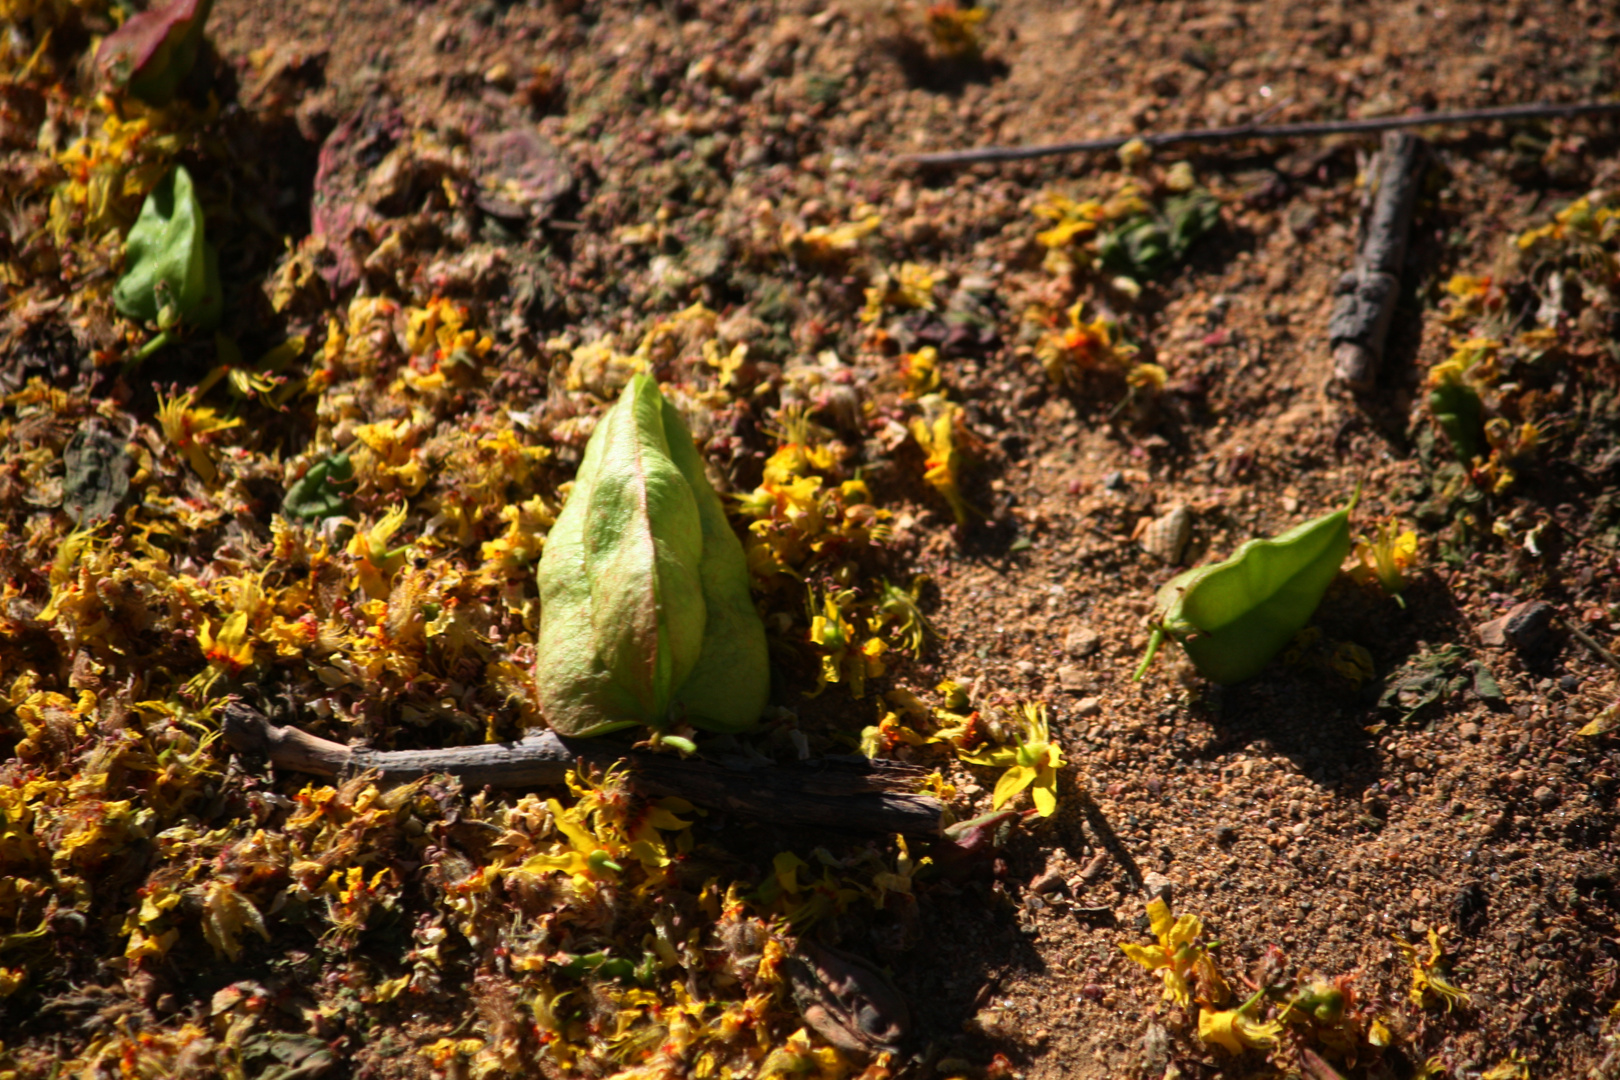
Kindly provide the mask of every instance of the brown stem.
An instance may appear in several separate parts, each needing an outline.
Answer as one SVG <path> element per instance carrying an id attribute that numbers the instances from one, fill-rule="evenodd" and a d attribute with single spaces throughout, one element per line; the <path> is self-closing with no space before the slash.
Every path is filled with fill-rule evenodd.
<path id="1" fill-rule="evenodd" d="M 559 786 L 578 762 L 599 769 L 623 765 L 637 788 L 654 797 L 673 795 L 743 816 L 788 825 L 820 827 L 850 831 L 938 836 L 943 808 L 938 801 L 915 792 L 923 771 L 897 762 L 859 758 L 831 758 L 787 766 L 676 757 L 629 751 L 596 741 L 564 739 L 550 731 L 538 732 L 518 742 L 432 750 L 381 751 L 353 748 L 289 727 L 273 725 L 263 714 L 238 701 L 224 709 L 224 736 L 238 753 L 262 755 L 279 768 L 325 776 L 372 770 L 388 780 L 405 780 L 432 773 L 449 773 L 471 787 Z"/>

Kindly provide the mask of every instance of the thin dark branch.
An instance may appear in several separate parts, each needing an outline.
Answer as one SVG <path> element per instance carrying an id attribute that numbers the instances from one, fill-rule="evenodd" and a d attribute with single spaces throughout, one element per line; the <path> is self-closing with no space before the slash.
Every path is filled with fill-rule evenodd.
<path id="1" fill-rule="evenodd" d="M 1363 133 L 1432 126 L 1476 124 L 1494 121 L 1610 114 L 1620 113 L 1620 102 L 1591 102 L 1583 103 L 1546 103 L 1332 121 L 1314 121 L 1269 125 L 1252 123 L 1201 129 L 1104 137 L 1071 142 L 1015 147 L 995 147 L 902 155 L 898 161 L 925 166 L 957 166 L 988 162 L 1004 162 L 1082 152 L 1113 151 L 1135 139 L 1154 147 L 1184 142 L 1220 142 L 1244 139 L 1281 139 Z"/>
<path id="2" fill-rule="evenodd" d="M 521 787 L 562 785 L 569 771 L 581 763 L 597 769 L 624 767 L 634 785 L 652 797 L 673 795 L 750 818 L 790 825 L 868 832 L 939 836 L 943 805 L 916 791 L 925 771 L 899 762 L 858 758 L 828 758 L 782 766 L 632 752 L 599 740 L 564 739 L 550 731 L 537 732 L 519 742 L 429 750 L 381 751 L 345 746 L 289 726 L 277 726 L 247 704 L 234 700 L 224 710 L 223 730 L 226 742 L 237 752 L 264 759 L 279 768 L 325 776 L 372 771 L 385 780 L 400 781 L 434 773 L 450 773 L 468 786 Z"/>

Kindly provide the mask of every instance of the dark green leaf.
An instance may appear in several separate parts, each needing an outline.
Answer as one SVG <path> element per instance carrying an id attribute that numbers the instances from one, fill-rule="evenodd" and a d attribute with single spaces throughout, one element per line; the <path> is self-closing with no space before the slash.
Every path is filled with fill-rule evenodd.
<path id="1" fill-rule="evenodd" d="M 304 520 L 318 520 L 348 513 L 347 495 L 353 490 L 353 468 L 347 452 L 331 456 L 312 465 L 304 475 L 289 488 L 284 499 L 283 513 Z"/>

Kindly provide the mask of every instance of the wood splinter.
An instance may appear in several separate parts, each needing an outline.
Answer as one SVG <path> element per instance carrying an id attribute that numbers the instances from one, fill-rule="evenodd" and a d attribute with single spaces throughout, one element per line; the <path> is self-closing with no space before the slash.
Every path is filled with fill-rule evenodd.
<path id="1" fill-rule="evenodd" d="M 351 747 L 270 722 L 260 711 L 234 700 L 223 711 L 225 741 L 240 754 L 261 756 L 277 767 L 326 777 L 370 771 L 389 781 L 402 781 L 437 773 L 450 774 L 471 788 L 559 786 L 579 763 L 598 769 L 623 766 L 637 790 L 651 797 L 675 796 L 745 817 L 787 825 L 933 837 L 941 835 L 942 803 L 916 792 L 925 771 L 899 762 L 858 758 L 828 758 L 786 766 L 689 758 L 625 750 L 599 741 L 562 738 L 552 731 L 537 732 L 518 742 L 429 750 L 381 751 Z"/>
<path id="2" fill-rule="evenodd" d="M 1406 132 L 1386 132 L 1373 174 L 1373 202 L 1362 245 L 1353 269 L 1343 275 L 1335 288 L 1336 302 L 1328 327 L 1336 380 L 1355 391 L 1366 392 L 1373 387 L 1398 298 L 1401 271 L 1427 156 L 1427 145 L 1421 138 Z"/>

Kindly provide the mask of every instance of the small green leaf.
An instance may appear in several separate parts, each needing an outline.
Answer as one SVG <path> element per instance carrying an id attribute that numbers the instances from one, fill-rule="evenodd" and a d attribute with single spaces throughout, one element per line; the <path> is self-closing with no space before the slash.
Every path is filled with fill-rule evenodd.
<path id="1" fill-rule="evenodd" d="M 538 573 L 542 610 L 536 677 L 543 711 L 552 727 L 565 735 L 589 736 L 639 724 L 661 730 L 680 720 L 706 730 L 733 732 L 753 727 L 767 700 L 769 673 L 763 625 L 753 604 L 744 552 L 706 475 L 689 430 L 650 377 L 638 374 L 599 423 L 589 442 L 571 494 L 548 537 Z"/>
<path id="2" fill-rule="evenodd" d="M 1203 676 L 1221 684 L 1237 683 L 1256 675 L 1309 621 L 1350 550 L 1349 514 L 1355 503 L 1354 497 L 1349 506 L 1302 524 L 1275 538 L 1248 541 L 1228 560 L 1179 574 L 1160 590 L 1147 656 L 1135 676 L 1141 679 L 1165 635 L 1179 641 Z"/>
<path id="3" fill-rule="evenodd" d="M 187 329 L 212 329 L 219 324 L 222 308 L 217 254 L 205 237 L 203 212 L 195 194 L 192 179 L 184 166 L 177 166 L 148 195 L 126 241 L 126 272 L 113 289 L 113 300 L 118 312 L 134 320 L 157 324 L 167 334 L 177 325 Z"/>
<path id="4" fill-rule="evenodd" d="M 291 485 L 284 498 L 283 513 L 304 520 L 316 520 L 346 514 L 348 510 L 347 496 L 353 488 L 353 468 L 347 452 L 332 455 L 312 465 L 302 477 Z"/>
<path id="5" fill-rule="evenodd" d="M 1458 375 L 1443 380 L 1431 390 L 1428 396 L 1428 405 L 1437 422 L 1445 432 L 1458 459 L 1466 465 L 1479 453 L 1480 443 L 1484 433 L 1484 407 L 1478 392 Z"/>

